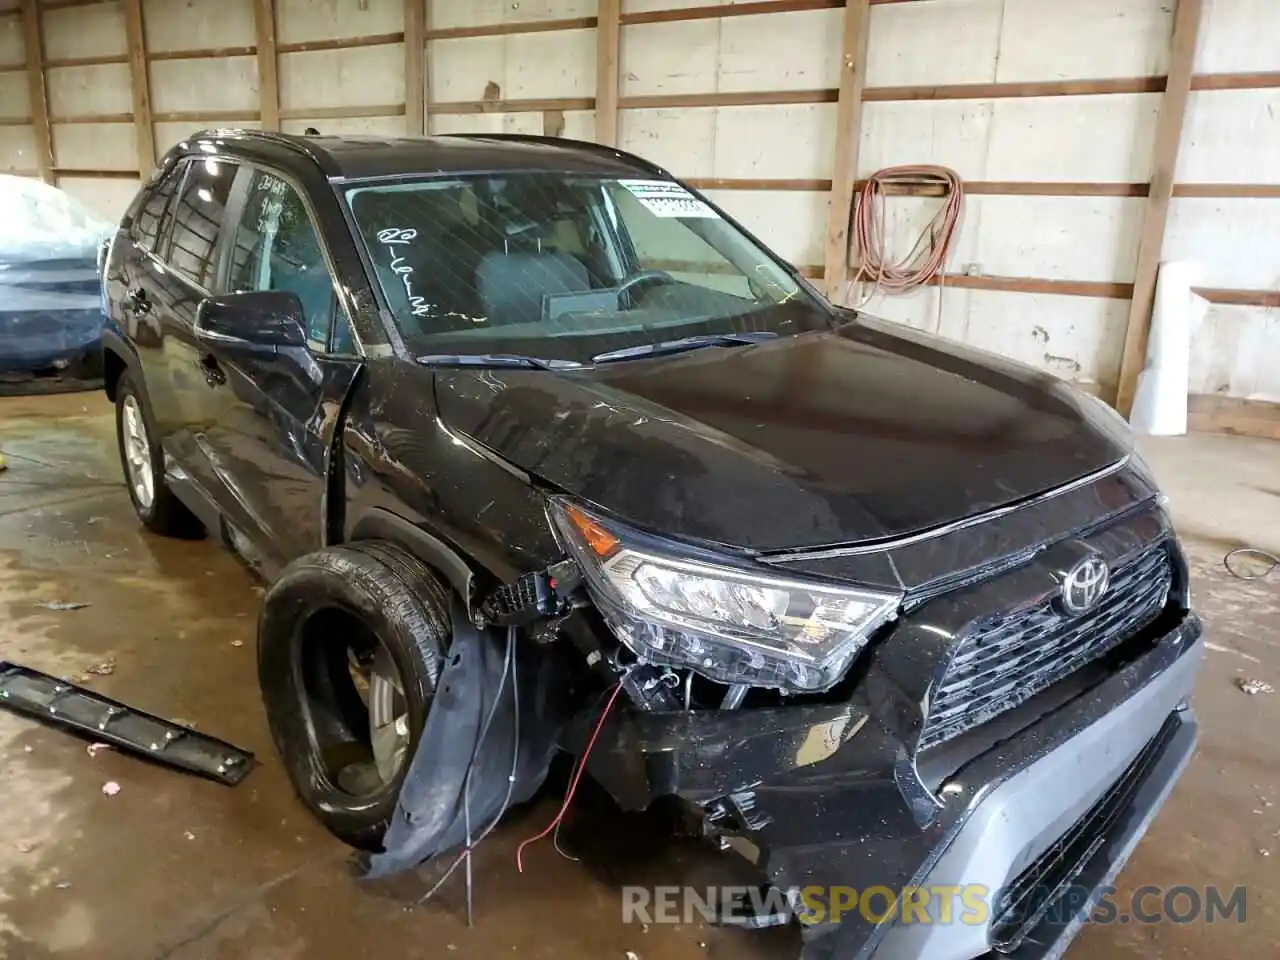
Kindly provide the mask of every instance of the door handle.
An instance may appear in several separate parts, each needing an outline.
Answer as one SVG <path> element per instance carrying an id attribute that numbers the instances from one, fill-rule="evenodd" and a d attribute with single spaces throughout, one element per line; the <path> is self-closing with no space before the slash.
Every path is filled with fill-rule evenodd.
<path id="1" fill-rule="evenodd" d="M 215 357 L 207 354 L 201 357 L 200 364 L 201 370 L 208 385 L 214 387 L 225 385 L 226 377 Z"/>
<path id="2" fill-rule="evenodd" d="M 140 286 L 129 291 L 126 295 L 125 303 L 127 309 L 136 314 L 143 314 L 151 311 L 151 304 L 147 296 L 146 289 Z"/>

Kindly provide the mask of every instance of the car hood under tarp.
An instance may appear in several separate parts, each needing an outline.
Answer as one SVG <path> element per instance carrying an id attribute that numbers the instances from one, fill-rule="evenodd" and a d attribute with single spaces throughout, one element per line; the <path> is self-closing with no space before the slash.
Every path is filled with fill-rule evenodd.
<path id="1" fill-rule="evenodd" d="M 901 537 L 1034 496 L 1112 465 L 1128 450 L 1092 403 L 1053 378 L 1014 363 L 897 325 L 860 319 L 830 332 L 796 335 L 752 346 L 710 347 L 681 354 L 615 363 L 567 373 L 520 369 L 440 370 L 436 394 L 444 423 L 543 481 L 650 531 L 695 542 L 762 551 L 838 545 Z"/>

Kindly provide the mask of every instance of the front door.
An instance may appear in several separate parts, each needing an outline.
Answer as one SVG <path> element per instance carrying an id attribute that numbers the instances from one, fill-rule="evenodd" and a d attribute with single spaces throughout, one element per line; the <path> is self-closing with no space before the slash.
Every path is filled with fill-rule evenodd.
<path id="1" fill-rule="evenodd" d="M 359 369 L 359 358 L 353 354 L 346 315 L 340 304 L 318 229 L 299 191 L 283 177 L 261 168 L 245 169 L 247 180 L 238 217 L 226 243 L 223 289 L 229 292 L 288 291 L 300 297 L 309 338 L 306 349 L 283 349 L 273 353 L 218 343 L 200 342 L 201 392 L 191 413 L 197 439 L 212 474 L 212 491 L 239 534 L 250 542 L 234 544 L 252 562 L 260 562 L 268 576 L 288 561 L 325 545 L 326 487 L 338 410 Z"/>

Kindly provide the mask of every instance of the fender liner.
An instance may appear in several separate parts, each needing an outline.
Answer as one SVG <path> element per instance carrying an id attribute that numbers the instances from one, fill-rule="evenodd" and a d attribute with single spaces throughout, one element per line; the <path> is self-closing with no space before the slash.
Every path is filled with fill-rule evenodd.
<path id="1" fill-rule="evenodd" d="M 467 806 L 473 840 L 506 811 L 508 795 L 512 805 L 530 800 L 544 780 L 567 717 L 551 657 L 538 655 L 538 650 L 512 630 L 506 635 L 476 628 L 457 608 L 454 613 L 454 635 L 426 724 L 402 786 L 397 806 L 383 840 L 384 850 L 364 861 L 366 880 L 413 869 L 426 860 L 467 842 L 463 794 L 469 768 L 471 781 Z M 513 644 L 511 674 L 503 681 L 507 643 Z M 486 732 L 483 727 L 492 708 L 494 714 Z M 509 780 L 515 757 L 515 780 Z"/>

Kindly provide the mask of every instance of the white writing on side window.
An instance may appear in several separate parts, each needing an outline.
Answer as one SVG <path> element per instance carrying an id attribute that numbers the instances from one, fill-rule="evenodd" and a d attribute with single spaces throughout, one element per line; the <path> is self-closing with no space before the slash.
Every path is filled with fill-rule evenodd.
<path id="1" fill-rule="evenodd" d="M 411 277 L 414 271 L 413 267 L 405 262 L 404 256 L 397 252 L 397 247 L 409 245 L 417 236 L 416 228 L 391 228 L 380 230 L 377 235 L 378 241 L 386 246 L 392 257 L 390 264 L 392 271 L 401 278 L 409 303 L 412 314 L 417 317 L 428 316 L 432 311 L 432 307 L 424 298 L 414 294 Z"/>

